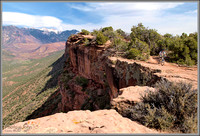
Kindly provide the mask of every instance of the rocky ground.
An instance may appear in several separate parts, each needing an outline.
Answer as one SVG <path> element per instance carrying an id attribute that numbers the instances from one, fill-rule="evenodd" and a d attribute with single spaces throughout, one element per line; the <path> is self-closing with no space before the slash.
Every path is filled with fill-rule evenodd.
<path id="1" fill-rule="evenodd" d="M 131 120 L 127 118 L 123 118 L 119 113 L 112 109 L 110 110 L 100 110 L 92 112 L 88 110 L 84 111 L 71 111 L 67 113 L 57 113 L 53 115 L 35 119 L 36 120 L 31 120 L 17 123 L 3 130 L 3 133 L 110 133 L 108 134 L 117 133 L 124 133 L 128 134 L 139 133 L 161 133 L 155 130 L 151 129 L 150 129 Z"/>
<path id="2" fill-rule="evenodd" d="M 158 63 L 158 58 L 155 56 L 151 56 L 148 61 L 144 62 L 145 61 L 131 60 L 119 57 L 112 57 L 109 59 L 115 60 L 119 59 L 117 60 L 128 62 L 130 64 L 134 63 L 135 62 L 142 65 L 142 66 L 150 68 L 151 70 L 158 71 L 154 73 L 154 74 L 167 79 L 171 81 L 177 82 L 182 81 L 192 84 L 194 88 L 197 88 L 198 86 L 198 67 L 196 66 L 188 67 L 184 66 L 180 66 L 176 64 L 172 63 L 165 62 L 164 66 L 162 66 L 159 64 Z"/>

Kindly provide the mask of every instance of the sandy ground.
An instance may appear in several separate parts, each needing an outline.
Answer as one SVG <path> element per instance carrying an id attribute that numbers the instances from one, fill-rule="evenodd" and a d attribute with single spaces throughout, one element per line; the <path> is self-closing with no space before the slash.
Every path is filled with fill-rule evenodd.
<path id="1" fill-rule="evenodd" d="M 196 66 L 188 67 L 178 66 L 177 64 L 165 62 L 164 66 L 158 63 L 158 58 L 156 56 L 152 56 L 145 62 L 146 61 L 131 60 L 119 57 L 110 57 L 110 59 L 115 60 L 120 59 L 118 60 L 129 62 L 127 63 L 132 63 L 136 62 L 142 65 L 143 66 L 147 67 L 154 70 L 158 70 L 162 72 L 154 73 L 157 75 L 166 78 L 171 81 L 179 82 L 181 81 L 189 83 L 191 83 L 195 89 L 198 88 L 198 67 Z"/>

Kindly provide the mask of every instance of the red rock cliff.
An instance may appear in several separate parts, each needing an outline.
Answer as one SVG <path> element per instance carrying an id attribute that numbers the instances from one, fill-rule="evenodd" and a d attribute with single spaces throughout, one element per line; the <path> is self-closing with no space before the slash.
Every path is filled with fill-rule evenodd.
<path id="1" fill-rule="evenodd" d="M 83 109 L 89 109 L 91 110 L 102 109 L 106 107 L 109 107 L 110 97 L 112 94 L 109 87 L 106 83 L 105 68 L 106 59 L 105 50 L 108 46 L 109 42 L 103 46 L 98 46 L 92 41 L 94 37 L 90 36 L 87 36 L 90 42 L 89 46 L 85 46 L 84 39 L 86 36 L 78 35 L 73 35 L 66 43 L 66 48 L 65 55 L 67 59 L 66 62 L 63 75 L 60 78 L 60 84 L 61 90 L 60 92 L 62 96 L 62 110 L 65 111 Z"/>
<path id="2" fill-rule="evenodd" d="M 130 86 L 141 85 L 146 85 L 150 86 L 161 78 L 155 75 L 154 76 L 154 71 L 152 71 L 148 68 L 136 63 L 129 64 L 128 62 L 118 60 L 114 60 L 109 56 L 113 56 L 115 54 L 109 46 L 112 44 L 108 40 L 105 45 L 96 45 L 94 36 L 75 35 L 70 37 L 66 43 L 66 48 L 65 53 L 66 59 L 64 71 L 59 81 L 60 87 L 60 92 L 62 96 L 62 110 L 66 112 L 70 110 L 74 110 L 87 109 L 94 110 L 106 108 L 110 106 L 110 102 L 112 99 L 117 97 L 119 93 L 119 89 Z M 85 38 L 89 39 L 89 43 L 85 44 Z"/>

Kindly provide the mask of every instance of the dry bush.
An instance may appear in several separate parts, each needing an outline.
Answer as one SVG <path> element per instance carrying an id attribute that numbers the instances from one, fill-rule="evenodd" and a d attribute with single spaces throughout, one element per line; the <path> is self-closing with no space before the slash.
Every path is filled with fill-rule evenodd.
<path id="1" fill-rule="evenodd" d="M 192 85 L 184 82 L 174 83 L 163 80 L 160 81 L 160 82 L 155 85 L 155 88 L 158 90 L 154 92 L 148 91 L 150 92 L 145 95 L 141 97 L 142 102 L 138 103 L 132 110 L 131 108 L 132 116 L 132 120 L 136 120 L 149 127 L 158 129 L 163 130 L 170 130 L 170 131 L 174 130 L 185 133 L 197 133 L 197 91 L 196 89 L 192 89 Z"/>

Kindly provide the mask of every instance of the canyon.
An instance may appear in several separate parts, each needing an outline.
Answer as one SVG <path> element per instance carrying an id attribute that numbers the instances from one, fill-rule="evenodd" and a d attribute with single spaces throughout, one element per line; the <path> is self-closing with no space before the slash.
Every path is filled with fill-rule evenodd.
<path id="1" fill-rule="evenodd" d="M 116 51 L 111 48 L 112 46 L 111 41 L 108 40 L 104 45 L 97 45 L 94 41 L 94 36 L 77 34 L 69 37 L 66 43 L 65 47 L 63 72 L 58 79 L 59 89 L 56 90 L 55 95 L 53 95 L 51 99 L 59 95 L 61 96 L 60 102 L 56 105 L 54 105 L 45 111 L 38 114 L 37 118 L 14 124 L 3 130 L 3 133 L 167 133 L 156 130 L 150 129 L 138 123 L 127 118 L 128 116 L 124 109 L 132 107 L 138 102 L 140 102 L 140 96 L 146 94 L 148 90 L 157 91 L 153 87 L 158 81 L 163 80 L 174 82 L 184 81 L 192 84 L 194 88 L 197 88 L 198 83 L 197 74 L 197 67 L 179 67 L 177 64 L 167 63 L 163 66 L 159 65 L 155 56 L 151 56 L 149 60 L 145 61 L 133 60 L 126 59 L 118 56 Z M 58 112 L 64 112 L 47 116 L 50 111 L 56 107 Z M 85 38 L 89 39 L 89 44 L 85 44 Z"/>

